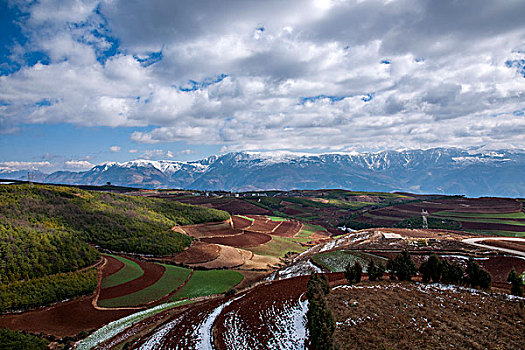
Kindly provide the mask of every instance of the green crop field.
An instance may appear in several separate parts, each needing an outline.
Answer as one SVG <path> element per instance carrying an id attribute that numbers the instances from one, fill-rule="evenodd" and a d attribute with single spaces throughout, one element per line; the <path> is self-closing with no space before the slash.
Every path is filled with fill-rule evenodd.
<path id="1" fill-rule="evenodd" d="M 455 212 L 442 211 L 431 214 L 437 216 L 448 216 L 452 217 L 471 218 L 478 218 L 499 219 L 525 219 L 525 212 L 501 213 L 477 213 Z"/>
<path id="2" fill-rule="evenodd" d="M 174 295 L 173 300 L 187 299 L 216 294 L 224 293 L 242 281 L 243 277 L 239 272 L 228 270 L 210 270 L 206 271 L 196 270 L 188 282 Z"/>
<path id="3" fill-rule="evenodd" d="M 99 306 L 106 307 L 115 307 L 136 306 L 141 305 L 160 299 L 176 290 L 187 278 L 192 270 L 184 268 L 170 265 L 161 264 L 166 268 L 166 270 L 162 277 L 154 284 L 137 292 L 111 299 L 101 300 L 98 302 Z"/>
<path id="4" fill-rule="evenodd" d="M 244 248 L 256 254 L 267 256 L 278 257 L 283 257 L 287 252 L 300 253 L 306 250 L 308 248 L 296 243 L 299 241 L 308 241 L 308 239 L 295 238 L 272 236 L 272 240 L 263 245 L 252 247 Z"/>
<path id="5" fill-rule="evenodd" d="M 122 284 L 133 280 L 142 276 L 144 272 L 138 264 L 133 261 L 123 257 L 114 255 L 108 255 L 124 263 L 124 267 L 122 269 L 102 280 L 101 284 L 101 288 L 106 288 Z"/>
<path id="6" fill-rule="evenodd" d="M 277 216 L 269 216 L 269 218 L 273 221 L 287 221 L 287 219 L 283 217 Z"/>
<path id="7" fill-rule="evenodd" d="M 337 251 L 322 253 L 316 255 L 311 258 L 315 261 L 314 262 L 328 269 L 333 272 L 342 272 L 349 263 L 353 264 L 357 261 L 359 261 L 363 267 L 365 271 L 369 261 L 372 260 L 377 263 L 382 263 L 386 265 L 387 259 L 372 254 L 361 252 L 348 251 L 342 250 L 337 250 Z"/>

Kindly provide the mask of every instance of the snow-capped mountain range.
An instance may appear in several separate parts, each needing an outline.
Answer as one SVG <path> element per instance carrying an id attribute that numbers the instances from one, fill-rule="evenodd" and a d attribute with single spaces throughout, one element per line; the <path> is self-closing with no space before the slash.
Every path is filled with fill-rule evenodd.
<path id="1" fill-rule="evenodd" d="M 236 152 L 207 158 L 202 160 L 186 162 L 165 160 L 136 160 L 122 163 L 110 162 L 98 165 L 87 171 L 82 172 L 60 171 L 50 174 L 38 173 L 35 181 L 68 184 L 101 185 L 110 182 L 115 185 L 149 188 L 178 188 L 204 190 L 221 190 L 236 191 L 277 189 L 281 190 L 302 189 L 337 188 L 368 191 L 404 191 L 418 193 L 462 194 L 473 197 L 488 196 L 525 197 L 525 151 L 504 151 L 479 153 L 458 149 L 437 148 L 426 150 L 386 151 L 375 153 L 358 153 L 313 155 L 284 152 L 261 153 L 251 152 Z M 0 173 L 1 178 L 22 179 L 27 171 Z"/>

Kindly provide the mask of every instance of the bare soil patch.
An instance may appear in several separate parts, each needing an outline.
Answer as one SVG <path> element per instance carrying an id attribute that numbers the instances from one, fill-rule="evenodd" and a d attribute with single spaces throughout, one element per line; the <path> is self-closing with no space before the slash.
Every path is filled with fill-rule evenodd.
<path id="1" fill-rule="evenodd" d="M 244 263 L 244 258 L 241 252 L 237 249 L 233 247 L 229 246 L 221 245 L 219 248 L 219 252 L 218 256 L 214 259 L 210 261 L 194 264 L 188 265 L 191 267 L 199 267 L 209 269 L 217 269 L 228 268 L 226 269 L 237 267 Z"/>
<path id="2" fill-rule="evenodd" d="M 195 241 L 190 247 L 182 252 L 177 254 L 169 259 L 177 263 L 186 264 L 194 264 L 203 263 L 211 261 L 215 259 L 219 256 L 220 248 L 218 245 Z"/>
<path id="3" fill-rule="evenodd" d="M 301 222 L 295 221 L 284 221 L 271 233 L 274 235 L 285 237 L 294 237 L 301 230 L 302 226 Z"/>
<path id="4" fill-rule="evenodd" d="M 491 257 L 486 260 L 478 260 L 479 265 L 487 270 L 491 274 L 493 281 L 493 285 L 500 287 L 505 287 L 510 290 L 510 286 L 506 281 L 508 274 L 513 268 L 520 274 L 525 272 L 525 259 L 515 257 L 507 256 L 497 256 L 495 257 Z"/>
<path id="5" fill-rule="evenodd" d="M 502 241 L 494 240 L 486 240 L 479 243 L 491 246 L 503 248 L 516 250 L 519 251 L 525 251 L 525 243 L 514 241 L 508 241 L 500 240 Z"/>
<path id="6" fill-rule="evenodd" d="M 219 236 L 234 235 L 241 233 L 241 230 L 237 230 L 232 228 L 230 221 L 225 222 L 217 223 L 209 223 L 203 224 L 182 226 L 182 228 L 192 236 L 198 238 Z"/>
<path id="7" fill-rule="evenodd" d="M 49 308 L 13 315 L 8 315 L 0 317 L 0 328 L 5 327 L 15 330 L 24 330 L 35 333 L 43 332 L 47 334 L 52 334 L 61 337 L 75 335 L 84 330 L 89 330 L 96 329 L 110 322 L 136 312 L 136 310 L 96 310 L 92 305 L 91 300 L 93 296 L 88 296 L 59 304 Z"/>
<path id="8" fill-rule="evenodd" d="M 161 278 L 165 271 L 165 267 L 161 265 L 150 262 L 129 258 L 138 264 L 143 269 L 144 273 L 141 277 L 126 283 L 107 288 L 101 289 L 100 293 L 99 300 L 109 299 L 137 292 L 155 283 Z"/>
<path id="9" fill-rule="evenodd" d="M 102 278 L 105 278 L 117 272 L 123 268 L 124 268 L 125 264 L 117 259 L 113 257 L 108 255 L 103 255 L 106 259 L 106 263 L 103 267 L 102 272 Z"/>
<path id="10" fill-rule="evenodd" d="M 471 349 L 517 349 L 522 347 L 525 342 L 525 325 L 522 321 L 525 317 L 525 309 L 520 307 L 519 302 L 505 300 L 501 297 L 470 293 L 427 289 L 419 289 L 415 283 L 393 283 L 387 281 L 380 283 L 364 282 L 351 289 L 337 288 L 326 298 L 337 322 L 335 334 L 336 345 L 341 349 L 369 349 L 384 348 L 407 349 L 448 349 L 452 348 Z"/>
<path id="11" fill-rule="evenodd" d="M 244 231 L 243 234 L 231 236 L 217 237 L 201 238 L 201 241 L 217 244 L 226 245 L 234 247 L 249 247 L 264 244 L 271 240 L 271 236 L 258 232 Z"/>
<path id="12" fill-rule="evenodd" d="M 245 229 L 252 225 L 252 221 L 238 216 L 232 216 L 233 227 L 236 229 Z"/>
<path id="13" fill-rule="evenodd" d="M 501 224 L 496 223 L 474 222 L 463 222 L 462 220 L 461 224 L 464 229 L 471 230 L 491 230 L 489 231 L 496 230 L 509 231 L 518 232 L 522 232 L 525 230 L 524 226 L 517 225 Z"/>
<path id="14" fill-rule="evenodd" d="M 269 217 L 252 215 L 248 217 L 255 219 L 253 223 L 250 227 L 250 231 L 266 233 L 271 233 L 283 222 L 279 221 L 273 221 L 268 218 Z"/>

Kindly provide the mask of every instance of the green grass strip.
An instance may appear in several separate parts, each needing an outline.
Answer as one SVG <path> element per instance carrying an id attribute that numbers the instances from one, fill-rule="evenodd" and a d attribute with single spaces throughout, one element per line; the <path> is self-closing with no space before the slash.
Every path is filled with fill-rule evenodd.
<path id="1" fill-rule="evenodd" d="M 236 216 L 250 221 L 253 222 L 255 221 L 255 219 L 247 217 L 248 216 L 238 215 L 234 215 Z"/>
<path id="2" fill-rule="evenodd" d="M 103 279 L 101 284 L 101 288 L 106 288 L 122 284 L 133 280 L 142 276 L 144 272 L 140 266 L 135 262 L 126 258 L 119 256 L 115 255 L 105 254 L 122 262 L 125 266 L 121 269 L 115 273 Z"/>
<path id="3" fill-rule="evenodd" d="M 283 217 L 275 216 L 267 216 L 271 219 L 270 220 L 279 222 L 283 221 L 287 221 L 287 219 Z"/>
<path id="4" fill-rule="evenodd" d="M 228 270 L 206 270 L 208 271 L 195 270 L 191 278 L 182 289 L 174 295 L 173 300 L 188 299 L 204 296 L 223 293 L 232 288 L 243 280 L 243 276 L 239 272 Z"/>
<path id="5" fill-rule="evenodd" d="M 466 232 L 469 232 L 484 235 L 488 235 L 492 236 L 492 235 L 496 236 L 515 237 L 525 237 L 525 232 L 503 231 L 505 230 L 466 230 Z"/>
<path id="6" fill-rule="evenodd" d="M 157 282 L 137 292 L 119 297 L 99 301 L 98 304 L 103 307 L 121 307 L 142 305 L 162 298 L 175 290 L 187 279 L 191 271 L 190 269 L 169 265 L 160 264 L 166 268 L 165 272 Z"/>

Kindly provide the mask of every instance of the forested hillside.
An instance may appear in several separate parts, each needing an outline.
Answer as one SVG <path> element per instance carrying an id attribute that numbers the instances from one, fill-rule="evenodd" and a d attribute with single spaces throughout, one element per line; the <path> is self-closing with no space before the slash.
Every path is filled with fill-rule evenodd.
<path id="1" fill-rule="evenodd" d="M 74 188 L 32 185 L 0 185 L 0 288 L 0 305 L 7 306 L 1 299 L 8 296 L 8 284 L 16 283 L 18 289 L 23 290 L 28 283 L 40 278 L 61 273 L 74 272 L 81 268 L 92 265 L 100 259 L 99 253 L 89 243 L 109 250 L 157 255 L 167 255 L 179 252 L 191 243 L 191 237 L 172 231 L 173 226 L 225 220 L 230 217 L 227 213 L 217 210 L 183 204 L 177 202 L 154 198 L 136 197 L 109 193 L 86 191 Z M 69 297 L 74 296 L 75 292 L 85 294 L 96 287 L 96 275 L 89 274 L 90 283 L 82 282 L 78 289 L 71 285 Z M 66 282 L 66 278 L 38 280 L 38 289 L 47 290 L 42 285 L 52 281 L 55 285 Z M 41 300 L 43 304 L 59 300 L 64 297 L 51 291 L 56 297 L 42 296 Z M 23 301 L 15 307 L 24 308 L 37 305 L 38 301 L 32 300 L 25 305 Z M 69 282 L 80 281 L 79 276 L 69 277 Z M 60 289 L 52 286 L 48 290 Z M 8 305 L 8 309 L 16 305 Z"/>

